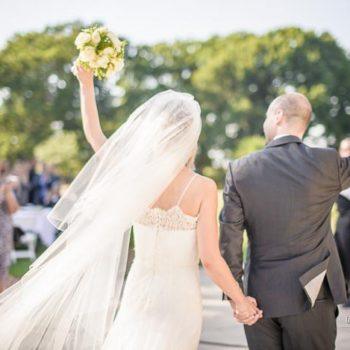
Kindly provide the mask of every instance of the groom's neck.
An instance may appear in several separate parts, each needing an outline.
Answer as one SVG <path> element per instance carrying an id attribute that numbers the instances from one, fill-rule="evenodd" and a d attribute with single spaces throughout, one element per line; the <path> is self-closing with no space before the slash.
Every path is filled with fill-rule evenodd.
<path id="1" fill-rule="evenodd" d="M 295 136 L 301 139 L 303 138 L 304 134 L 304 132 L 300 132 L 299 130 L 283 129 L 277 131 L 275 136 L 274 139 L 279 138 L 283 136 Z"/>

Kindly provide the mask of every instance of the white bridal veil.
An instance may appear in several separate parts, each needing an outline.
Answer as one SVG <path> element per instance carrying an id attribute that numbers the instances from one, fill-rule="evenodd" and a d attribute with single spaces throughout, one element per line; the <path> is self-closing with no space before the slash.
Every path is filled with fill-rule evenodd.
<path id="1" fill-rule="evenodd" d="M 49 220 L 64 232 L 31 266 L 22 279 L 0 295 L 0 350 L 17 349 L 26 350 L 39 349 L 52 350 L 61 349 L 70 350 L 101 349 L 107 333 L 111 326 L 118 307 L 124 279 L 131 226 L 165 189 L 190 157 L 196 146 L 201 129 L 200 108 L 191 95 L 169 90 L 156 95 L 135 110 L 124 124 L 110 137 L 96 154 L 89 160 L 49 215 Z"/>

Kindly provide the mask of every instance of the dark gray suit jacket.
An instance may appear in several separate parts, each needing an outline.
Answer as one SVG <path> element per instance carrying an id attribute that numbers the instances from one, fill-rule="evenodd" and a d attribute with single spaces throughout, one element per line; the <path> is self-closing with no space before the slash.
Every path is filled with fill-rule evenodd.
<path id="1" fill-rule="evenodd" d="M 224 206 L 220 214 L 220 245 L 222 254 L 236 279 L 241 283 L 243 274 L 242 261 L 242 248 L 243 232 L 246 228 L 250 244 L 250 258 L 249 271 L 245 271 L 246 294 L 256 298 L 260 307 L 264 312 L 264 317 L 280 317 L 300 313 L 312 307 L 326 275 L 334 301 L 338 304 L 346 302 L 345 283 L 339 258 L 330 224 L 331 209 L 341 190 L 350 186 L 350 158 L 339 158 L 337 151 L 333 149 L 312 148 L 305 145 L 299 138 L 292 136 L 285 136 L 270 142 L 263 150 L 230 163 L 226 177 L 223 195 L 224 199 Z"/>

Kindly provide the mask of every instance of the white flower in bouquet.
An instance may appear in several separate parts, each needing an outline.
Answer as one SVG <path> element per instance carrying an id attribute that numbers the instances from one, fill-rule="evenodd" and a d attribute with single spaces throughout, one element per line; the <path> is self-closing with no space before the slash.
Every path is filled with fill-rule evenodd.
<path id="1" fill-rule="evenodd" d="M 118 38 L 119 37 L 104 27 L 91 27 L 83 30 L 77 37 L 75 41 L 76 46 L 80 52 L 78 58 L 75 62 L 72 70 L 75 75 L 76 69 L 76 65 L 79 65 L 86 69 L 92 69 L 95 76 L 101 79 L 108 77 L 122 69 L 124 65 L 124 50 L 126 43 Z"/>
<path id="2" fill-rule="evenodd" d="M 97 58 L 95 58 L 95 59 L 89 62 L 89 68 L 91 68 L 93 70 L 97 69 L 98 67 L 99 69 L 98 61 L 97 63 Z"/>
<path id="3" fill-rule="evenodd" d="M 101 38 L 100 34 L 98 30 L 95 30 L 92 34 L 91 38 L 93 43 L 93 44 L 97 45 L 100 42 Z"/>
<path id="4" fill-rule="evenodd" d="M 105 68 L 107 68 L 109 62 L 109 58 L 106 56 L 101 56 L 97 58 L 97 63 L 98 67 Z"/>
<path id="5" fill-rule="evenodd" d="M 84 62 L 88 62 L 87 63 L 94 61 L 96 59 L 96 55 L 95 48 L 90 46 L 86 46 L 88 47 L 83 48 L 79 55 L 79 59 Z"/>
<path id="6" fill-rule="evenodd" d="M 124 67 L 124 61 L 122 60 L 117 60 L 115 64 L 115 69 L 117 72 L 123 69 Z"/>
<path id="7" fill-rule="evenodd" d="M 106 27 L 101 27 L 98 29 L 101 34 L 105 34 L 108 33 L 108 28 Z"/>
<path id="8" fill-rule="evenodd" d="M 114 51 L 113 48 L 109 47 L 108 47 L 103 50 L 103 54 L 108 56 L 109 55 L 113 55 Z"/>
<path id="9" fill-rule="evenodd" d="M 121 42 L 117 36 L 113 33 L 112 32 L 108 32 L 108 36 L 117 50 L 121 48 Z"/>
<path id="10" fill-rule="evenodd" d="M 111 66 L 107 69 L 106 76 L 107 78 L 111 77 L 114 72 L 115 72 L 112 66 Z"/>
<path id="11" fill-rule="evenodd" d="M 75 44 L 78 49 L 81 49 L 84 45 L 84 44 L 88 43 L 91 39 L 91 35 L 85 32 L 80 32 L 75 41 Z"/>

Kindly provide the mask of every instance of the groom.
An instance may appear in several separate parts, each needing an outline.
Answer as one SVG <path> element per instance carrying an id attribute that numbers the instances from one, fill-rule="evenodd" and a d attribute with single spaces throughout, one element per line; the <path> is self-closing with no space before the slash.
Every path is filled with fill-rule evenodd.
<path id="1" fill-rule="evenodd" d="M 263 150 L 230 163 L 225 181 L 224 194 L 224 206 L 220 214 L 221 233 L 220 242 L 223 257 L 230 267 L 235 278 L 242 283 L 243 272 L 242 263 L 242 253 L 243 231 L 247 229 L 250 257 L 249 266 L 244 272 L 245 292 L 256 299 L 265 316 L 252 326 L 245 325 L 245 332 L 250 350 L 273 350 L 277 349 L 294 350 L 326 350 L 335 348 L 337 305 L 346 302 L 345 284 L 339 258 L 331 230 L 330 219 L 332 207 L 341 191 L 350 186 L 350 158 L 340 158 L 334 149 L 310 148 L 301 141 L 310 121 L 312 109 L 308 99 L 300 93 L 290 93 L 278 97 L 269 106 L 264 124 L 264 133 L 269 142 Z M 240 322 L 247 322 L 236 315 Z"/>

